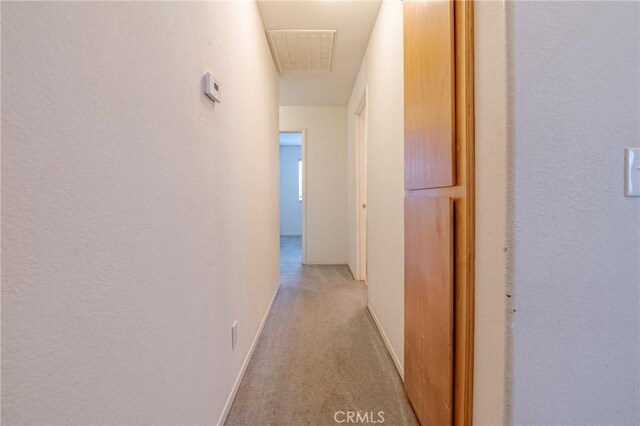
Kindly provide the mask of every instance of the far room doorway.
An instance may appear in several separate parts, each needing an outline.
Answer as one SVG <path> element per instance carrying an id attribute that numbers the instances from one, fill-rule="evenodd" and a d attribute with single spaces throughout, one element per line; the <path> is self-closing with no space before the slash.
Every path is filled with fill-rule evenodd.
<path id="1" fill-rule="evenodd" d="M 304 205 L 305 201 L 304 186 L 304 144 L 305 134 L 304 130 L 288 130 L 279 132 L 279 220 L 281 247 L 281 261 L 288 262 L 305 263 Z"/>

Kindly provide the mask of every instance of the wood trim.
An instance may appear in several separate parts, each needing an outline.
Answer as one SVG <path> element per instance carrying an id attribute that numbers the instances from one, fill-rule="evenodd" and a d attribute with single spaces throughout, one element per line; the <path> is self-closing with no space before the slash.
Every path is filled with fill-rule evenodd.
<path id="1" fill-rule="evenodd" d="M 473 408 L 474 326 L 475 312 L 474 306 L 475 238 L 475 169 L 474 84 L 474 2 L 471 0 L 455 1 L 455 46 L 456 56 L 455 60 L 456 78 L 456 145 L 458 152 L 458 180 L 463 183 L 464 196 L 456 200 L 455 213 L 458 222 L 456 242 L 458 246 L 456 252 L 455 336 L 454 397 L 454 425 L 472 426 Z"/>

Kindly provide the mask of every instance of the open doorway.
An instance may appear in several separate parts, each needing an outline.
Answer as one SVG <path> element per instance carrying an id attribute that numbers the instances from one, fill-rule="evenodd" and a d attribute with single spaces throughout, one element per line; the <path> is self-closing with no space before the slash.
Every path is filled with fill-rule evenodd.
<path id="1" fill-rule="evenodd" d="M 304 160 L 305 134 L 304 130 L 298 130 L 290 131 L 280 131 L 279 138 L 279 194 L 281 254 L 283 261 L 305 264 L 305 226 L 304 213 L 305 197 Z"/>
<path id="2" fill-rule="evenodd" d="M 360 102 L 356 110 L 355 131 L 356 141 L 355 145 L 356 163 L 356 207 L 357 211 L 356 216 L 356 280 L 367 282 L 367 184 L 367 89 L 365 85 Z"/>

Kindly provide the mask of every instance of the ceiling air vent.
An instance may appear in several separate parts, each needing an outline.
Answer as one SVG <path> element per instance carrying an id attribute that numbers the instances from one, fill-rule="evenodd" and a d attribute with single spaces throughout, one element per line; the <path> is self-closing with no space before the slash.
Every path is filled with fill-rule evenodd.
<path id="1" fill-rule="evenodd" d="M 306 71 L 330 71 L 332 65 L 335 36 L 336 30 L 267 30 L 268 40 L 279 72 Z"/>

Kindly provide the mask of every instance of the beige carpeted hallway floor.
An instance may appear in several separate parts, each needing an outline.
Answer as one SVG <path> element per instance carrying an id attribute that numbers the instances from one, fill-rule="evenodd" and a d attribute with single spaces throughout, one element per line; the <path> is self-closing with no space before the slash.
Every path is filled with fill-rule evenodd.
<path id="1" fill-rule="evenodd" d="M 363 284 L 353 280 L 347 266 L 301 266 L 300 237 L 281 237 L 281 286 L 262 334 L 230 411 L 226 424 L 247 426 L 270 425 L 318 425 L 346 423 L 348 411 L 359 412 L 361 421 L 366 418 L 371 421 L 358 424 L 381 423 L 380 411 L 386 425 L 418 424 L 404 392 L 402 383 L 391 358 L 366 308 L 366 290 Z"/>

